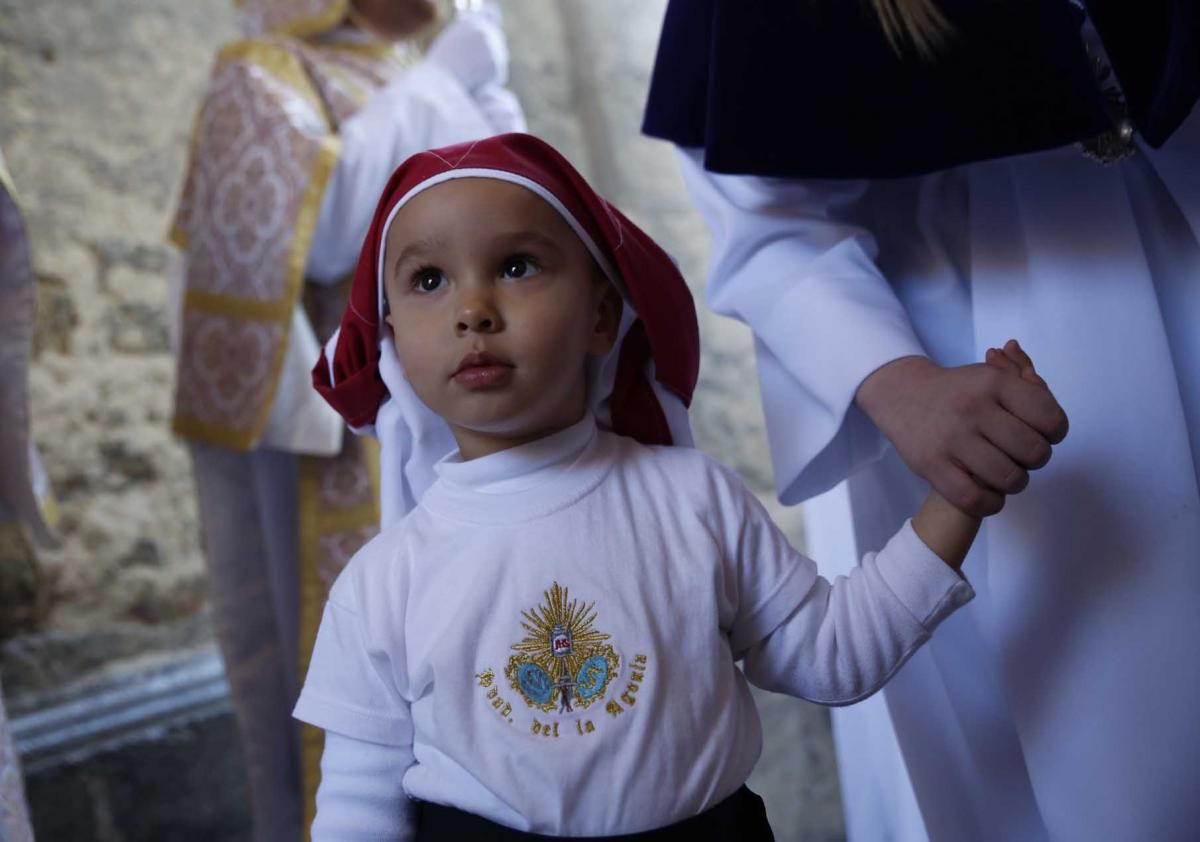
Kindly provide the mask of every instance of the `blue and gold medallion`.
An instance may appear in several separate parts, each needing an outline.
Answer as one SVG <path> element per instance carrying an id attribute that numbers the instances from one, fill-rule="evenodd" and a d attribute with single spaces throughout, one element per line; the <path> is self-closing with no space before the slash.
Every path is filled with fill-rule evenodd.
<path id="1" fill-rule="evenodd" d="M 602 697 L 620 665 L 620 657 L 606 641 L 611 637 L 593 628 L 596 618 L 593 602 L 580 607 L 578 600 L 568 600 L 568 591 L 556 582 L 544 593 L 545 601 L 534 609 L 522 612 L 522 627 L 528 632 L 522 641 L 511 647 L 516 653 L 509 658 L 505 673 L 512 687 L 524 698 L 528 705 L 548 713 L 571 713 L 577 708 L 585 708 Z"/>

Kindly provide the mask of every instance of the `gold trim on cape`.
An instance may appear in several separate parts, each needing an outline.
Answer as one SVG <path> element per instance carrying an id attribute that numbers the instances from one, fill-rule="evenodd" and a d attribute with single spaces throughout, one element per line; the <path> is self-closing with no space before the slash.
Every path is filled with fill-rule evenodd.
<path id="1" fill-rule="evenodd" d="M 300 676 L 307 673 L 329 588 L 348 559 L 345 548 L 358 546 L 377 531 L 379 520 L 379 446 L 374 439 L 349 437 L 340 455 L 333 458 L 301 457 L 299 475 L 300 568 L 299 658 Z M 320 778 L 320 760 L 324 742 L 323 730 L 307 724 L 301 724 L 301 777 L 304 834 L 307 841 L 315 812 L 315 797 Z M 337 506 L 321 491 L 337 468 L 350 471 L 367 484 L 358 486 L 361 493 L 348 495 Z"/>
<path id="2" fill-rule="evenodd" d="M 325 106 L 297 51 L 304 47 L 274 39 L 236 42 L 221 51 L 212 75 L 214 88 L 197 121 L 192 159 L 172 238 L 188 255 L 187 290 L 184 297 L 181 354 L 173 429 L 183 437 L 245 451 L 257 443 L 266 427 L 287 349 L 292 315 L 303 287 L 305 268 L 324 191 L 340 155 L 340 143 L 325 116 Z M 257 226 L 256 210 L 260 216 L 286 216 L 249 247 L 238 241 L 240 234 Z M 271 191 L 278 205 L 260 209 L 253 194 L 257 178 L 259 190 Z M 263 255 L 272 251 L 271 235 L 286 238 L 286 248 L 272 261 L 262 264 Z M 270 345 L 268 365 L 241 369 L 265 345 Z M 221 215 L 240 213 L 248 218 L 232 221 Z M 288 168 L 307 157 L 303 171 Z M 212 343 L 230 342 L 225 354 Z M 274 119 L 265 130 L 255 123 Z"/>

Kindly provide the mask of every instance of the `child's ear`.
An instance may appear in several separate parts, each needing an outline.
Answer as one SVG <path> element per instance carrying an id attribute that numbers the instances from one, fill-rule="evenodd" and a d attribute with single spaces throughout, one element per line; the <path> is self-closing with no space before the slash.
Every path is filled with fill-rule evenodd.
<path id="1" fill-rule="evenodd" d="M 384 320 L 387 325 L 394 331 L 394 325 L 390 311 L 385 313 Z"/>
<path id="2" fill-rule="evenodd" d="M 611 351 L 618 337 L 624 303 L 621 296 L 611 283 L 606 281 L 600 289 L 599 298 L 596 309 L 596 319 L 588 352 L 598 357 L 603 357 Z"/>

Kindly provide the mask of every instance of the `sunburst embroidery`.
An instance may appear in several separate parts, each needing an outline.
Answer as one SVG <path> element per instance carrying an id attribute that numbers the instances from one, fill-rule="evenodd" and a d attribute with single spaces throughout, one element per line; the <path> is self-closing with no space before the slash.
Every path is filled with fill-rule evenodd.
<path id="1" fill-rule="evenodd" d="M 584 708 L 603 697 L 620 664 L 620 658 L 611 645 L 605 643 L 611 636 L 594 629 L 596 614 L 593 601 L 581 607 L 578 600 L 569 600 L 568 590 L 554 582 L 551 588 L 544 592 L 544 603 L 522 613 L 522 626 L 527 633 L 524 639 L 511 647 L 515 654 L 510 657 L 504 673 L 512 686 L 524 698 L 528 705 L 548 713 L 573 711 L 575 707 Z"/>

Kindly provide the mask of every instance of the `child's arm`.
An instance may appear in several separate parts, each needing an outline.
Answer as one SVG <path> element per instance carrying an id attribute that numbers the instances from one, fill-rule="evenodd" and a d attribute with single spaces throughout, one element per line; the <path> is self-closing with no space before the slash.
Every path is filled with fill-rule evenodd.
<path id="1" fill-rule="evenodd" d="M 742 658 L 745 676 L 757 686 L 829 705 L 851 704 L 880 689 L 943 620 L 973 597 L 971 585 L 956 572 L 979 529 L 979 521 L 958 511 L 939 495 L 933 493 L 911 523 L 903 526 L 879 552 L 867 552 L 850 574 L 829 579 L 819 576 L 815 563 L 798 555 L 753 499 L 748 497 L 732 557 L 739 559 L 738 612 L 728 631 L 735 658 Z M 1032 366 L 1013 362 L 1024 354 L 1014 345 L 1005 348 L 1006 362 L 989 358 L 988 362 L 1009 371 L 1033 381 Z"/>
<path id="2" fill-rule="evenodd" d="M 321 778 L 316 797 L 316 816 L 311 828 L 311 842 L 408 842 L 414 837 L 416 825 L 413 802 L 404 793 L 401 783 L 404 774 L 413 761 L 412 748 L 370 742 L 327 731 L 321 763 Z"/>
<path id="3" fill-rule="evenodd" d="M 958 509 L 947 501 L 936 491 L 931 491 L 924 502 L 912 519 L 912 527 L 920 539 L 949 566 L 955 570 L 959 569 L 977 534 L 981 520 Z"/>
<path id="4" fill-rule="evenodd" d="M 403 646 L 391 646 L 387 631 L 366 622 L 371 615 L 393 610 L 389 600 L 371 602 L 365 597 L 377 580 L 371 572 L 377 559 L 391 560 L 393 547 L 378 536 L 365 546 L 340 574 L 327 599 L 304 684 L 293 713 L 294 717 L 325 731 L 320 783 L 316 796 L 317 813 L 310 832 L 313 842 L 402 842 L 412 839 L 415 825 L 402 783 L 406 770 L 414 764 L 413 731 L 410 705 L 405 695 L 407 686 Z"/>
<path id="5" fill-rule="evenodd" d="M 936 491 L 931 491 L 921 508 L 912 519 L 913 528 L 922 541 L 952 568 L 959 569 L 976 536 L 981 523 L 980 519 L 961 511 L 950 503 Z M 1001 349 L 989 349 L 985 356 L 985 362 L 989 365 L 1009 372 L 1036 385 L 1046 387 L 1045 381 L 1037 374 L 1030 359 L 1015 340 L 1011 340 Z"/>

